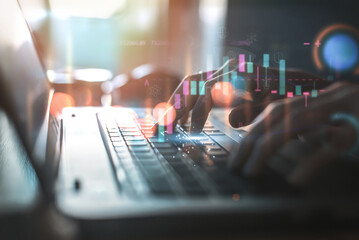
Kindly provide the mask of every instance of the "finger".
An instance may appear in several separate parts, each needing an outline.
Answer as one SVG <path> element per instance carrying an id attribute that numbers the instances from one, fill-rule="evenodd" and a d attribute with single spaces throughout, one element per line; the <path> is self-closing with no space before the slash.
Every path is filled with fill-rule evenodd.
<path id="1" fill-rule="evenodd" d="M 213 71 L 207 71 L 209 72 L 200 73 L 188 76 L 183 79 L 181 83 L 176 89 L 172 95 L 168 102 L 169 103 L 174 106 L 176 106 L 176 121 L 180 119 L 191 111 L 197 101 L 199 96 L 196 94 L 190 94 L 190 88 L 192 80 L 197 82 L 203 80 L 205 81 L 206 76 Z M 230 72 L 235 71 L 238 66 L 236 65 L 238 61 L 231 59 L 224 64 L 220 69 L 216 71 L 211 75 L 210 80 L 217 80 L 212 82 L 212 86 L 216 82 L 221 81 L 221 76 L 224 74 L 230 74 Z"/>
<path id="2" fill-rule="evenodd" d="M 181 83 L 176 89 L 169 100 L 168 103 L 175 107 L 176 115 L 175 121 L 177 121 L 180 119 L 191 110 L 198 97 L 197 95 L 190 95 L 190 87 L 191 81 L 197 81 L 201 78 L 201 74 L 195 74 L 197 75 L 188 76 L 183 79 Z"/>
<path id="3" fill-rule="evenodd" d="M 328 148 L 322 148 L 319 150 L 314 154 L 308 158 L 303 160 L 289 176 L 288 181 L 294 185 L 303 185 L 307 183 L 319 170 L 328 165 L 332 163 L 340 157 L 340 153 L 334 149 Z"/>
<path id="4" fill-rule="evenodd" d="M 255 134 L 255 131 L 252 131 L 252 129 L 261 127 L 262 122 L 268 122 L 267 125 L 270 125 L 270 121 L 274 121 L 278 120 L 281 115 L 280 108 L 273 104 L 265 108 L 264 111 L 259 114 L 255 119 L 248 133 L 241 141 L 238 150 L 231 153 L 228 162 L 228 167 L 234 172 L 239 171 L 242 167 L 251 153 L 253 149 L 255 143 L 261 136 L 261 134 Z M 274 108 L 278 110 L 273 111 Z"/>
<path id="5" fill-rule="evenodd" d="M 280 147 L 284 145 L 287 141 L 298 133 L 320 126 L 327 123 L 329 119 L 340 107 L 344 103 L 342 100 L 335 104 L 328 105 L 327 101 L 319 101 L 310 108 L 303 107 L 302 103 L 299 107 L 298 104 L 303 100 L 299 98 L 298 100 L 290 101 L 282 106 L 286 109 L 281 111 L 283 114 L 283 118 L 271 127 L 273 122 L 268 123 L 271 125 L 262 133 L 264 133 L 255 144 L 251 153 L 243 168 L 243 172 L 248 175 L 257 175 L 262 170 L 266 163 L 277 151 Z M 332 135 L 337 136 L 337 130 L 333 128 L 329 128 Z M 336 144 L 340 144 L 338 141 L 338 137 L 333 138 Z M 290 109 L 293 109 L 292 107 L 296 107 L 294 109 L 300 109 L 290 113 Z"/>
<path id="6" fill-rule="evenodd" d="M 196 103 L 193 108 L 191 118 L 191 124 L 190 133 L 192 134 L 199 133 L 203 128 L 210 112 L 213 106 L 212 92 L 213 88 L 218 81 L 219 81 L 220 77 L 218 77 L 210 80 L 205 83 L 204 88 L 205 93 L 204 95 L 200 95 Z M 219 89 L 220 92 L 223 92 L 222 89 Z M 231 94 L 233 93 L 228 93 Z"/>
<path id="7" fill-rule="evenodd" d="M 258 104 L 251 101 L 246 101 L 239 106 L 233 109 L 229 115 L 229 121 L 232 127 L 236 128 L 244 126 L 250 124 L 264 109 L 267 105 L 266 103 L 258 103 Z"/>
<path id="8" fill-rule="evenodd" d="M 356 130 L 355 131 L 354 126 L 348 123 L 345 123 L 340 126 L 329 126 L 321 128 L 320 136 L 316 133 L 312 135 L 321 139 L 322 147 L 313 155 L 306 159 L 303 159 L 294 171 L 294 172 L 290 174 L 289 179 L 290 182 L 296 185 L 302 185 L 306 183 L 322 168 L 338 159 L 355 146 L 358 138 Z M 314 132 L 320 132 L 318 131 L 312 131 Z"/>
<path id="9" fill-rule="evenodd" d="M 196 104 L 193 109 L 192 113 L 191 120 L 190 134 L 195 134 L 201 132 L 207 120 L 210 111 L 211 111 L 213 104 L 212 99 L 210 94 L 205 94 L 199 98 Z"/>
<path id="10" fill-rule="evenodd" d="M 188 120 L 189 116 L 189 112 L 188 112 L 184 114 L 180 120 L 179 119 L 180 125 L 181 125 L 185 124 Z"/>
<path id="11" fill-rule="evenodd" d="M 279 124 L 280 128 L 278 131 L 283 133 L 286 128 L 288 129 L 291 118 L 297 120 L 294 122 L 302 128 L 303 126 L 318 125 L 318 123 L 322 123 L 335 111 L 345 105 L 346 100 L 332 102 L 332 97 L 338 99 L 338 96 L 333 96 L 338 93 L 341 86 L 332 86 L 327 92 L 325 92 L 312 102 L 308 108 L 304 108 L 304 97 L 283 100 L 281 101 L 277 101 L 271 104 L 261 113 L 255 118 L 249 132 L 245 138 L 243 138 L 237 151 L 233 152 L 230 156 L 228 163 L 229 167 L 232 171 L 238 171 L 241 169 L 253 152 L 254 146 L 259 139 L 264 135 L 270 133 L 271 129 L 275 129 L 275 125 Z M 272 150 L 261 156 L 260 157 L 259 152 L 265 153 L 257 146 L 258 151 L 257 156 L 253 156 L 253 159 L 267 157 L 265 158 L 270 158 L 272 153 L 276 151 L 288 138 L 288 137 L 276 142 L 276 148 L 266 148 Z M 262 145 L 266 142 L 262 140 L 258 145 Z M 251 166 L 255 167 L 255 163 L 253 161 Z M 296 117 L 292 118 L 295 112 Z M 290 107 L 285 107 L 285 105 L 290 105 Z M 306 119 L 306 121 L 301 120 L 301 118 Z M 292 114 L 289 110 L 292 109 Z M 341 84 L 334 84 L 337 85 L 343 85 Z M 249 166 L 247 170 L 251 168 Z"/>
<path id="12" fill-rule="evenodd" d="M 300 141 L 304 142 L 317 146 L 322 146 L 324 143 L 327 130 L 328 132 L 327 128 L 331 126 L 324 126 L 322 127 L 318 127 L 317 129 L 313 129 L 309 131 L 303 132 L 298 134 L 298 137 Z"/>
<path id="13" fill-rule="evenodd" d="M 300 132 L 317 126 L 325 121 L 332 110 L 323 107 L 322 104 L 327 103 L 313 104 L 311 108 L 304 107 L 304 98 L 298 98 L 296 99 L 286 99 L 278 104 L 272 105 L 265 111 L 258 116 L 255 120 L 254 126 L 246 138 L 252 138 L 250 141 L 245 141 L 250 145 L 245 147 L 242 152 L 237 154 L 237 159 L 233 159 L 232 161 L 238 161 L 240 167 L 243 166 L 243 173 L 249 175 L 257 175 L 262 170 L 266 163 L 275 152 L 290 139 Z M 253 136 L 257 136 L 257 139 L 253 139 Z M 319 111 L 324 109 L 324 111 Z"/>
<path id="14" fill-rule="evenodd" d="M 317 146 L 328 147 L 334 148 L 338 151 L 344 151 L 354 146 L 358 138 L 356 127 L 349 123 L 343 123 L 339 125 L 328 125 L 321 127 L 305 132 L 298 134 L 300 140 Z"/>

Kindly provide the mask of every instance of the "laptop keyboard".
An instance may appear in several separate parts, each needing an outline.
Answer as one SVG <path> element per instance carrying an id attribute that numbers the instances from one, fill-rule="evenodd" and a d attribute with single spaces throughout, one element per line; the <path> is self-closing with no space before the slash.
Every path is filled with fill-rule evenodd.
<path id="1" fill-rule="evenodd" d="M 116 156 L 112 158 L 113 164 L 120 187 L 140 197 L 143 196 L 153 195 L 171 197 L 187 196 L 194 197 L 206 197 L 210 195 L 228 196 L 236 196 L 240 192 L 238 179 L 232 176 L 228 171 L 226 167 L 226 160 L 229 154 L 225 149 L 214 140 L 215 137 L 228 137 L 208 122 L 207 122 L 202 132 L 195 136 L 188 135 L 189 124 L 182 126 L 177 125 L 174 129 L 172 134 L 164 134 L 164 137 L 153 136 L 151 128 L 153 123 L 150 119 L 114 120 L 106 120 L 104 121 L 99 118 L 107 139 L 108 146 L 113 147 Z"/>

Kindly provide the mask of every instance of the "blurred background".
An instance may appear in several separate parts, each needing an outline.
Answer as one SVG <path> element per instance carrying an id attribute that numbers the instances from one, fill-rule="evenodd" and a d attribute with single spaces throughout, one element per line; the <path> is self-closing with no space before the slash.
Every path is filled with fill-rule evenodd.
<path id="1" fill-rule="evenodd" d="M 194 1 L 188 0 L 104 0 L 100 1 L 92 0 L 61 1 L 51 0 L 20 0 L 47 70 L 49 80 L 55 84 L 57 90 L 68 91 L 77 99 L 64 101 L 70 103 L 74 102 L 78 105 L 100 105 L 153 106 L 168 99 L 182 78 L 187 75 L 217 69 L 229 58 L 238 58 L 239 54 L 245 55 L 245 60 L 263 66 L 263 54 L 269 54 L 269 67 L 279 68 L 279 60 L 286 60 L 286 68 L 297 68 L 323 78 L 333 80 L 340 78 L 349 71 L 338 71 L 327 62 L 324 68 L 319 66 L 315 59 L 315 49 L 325 44 L 325 39 L 317 40 L 318 36 L 326 29 L 337 24 L 343 24 L 357 29 L 359 21 L 353 1 L 342 0 L 339 7 L 336 1 L 296 1 L 273 0 L 269 1 L 253 0 L 198 0 Z M 354 36 L 354 42 L 358 40 L 358 34 L 339 27 L 325 37 L 344 31 Z M 354 55 L 351 69 L 358 69 L 358 55 Z M 349 52 L 357 52 L 358 48 L 357 46 L 349 46 Z M 73 84 L 75 80 L 81 80 L 81 87 L 76 88 L 79 83 Z M 94 71 L 76 71 L 84 69 L 97 69 Z M 318 59 L 323 62 L 323 53 Z M 348 59 L 348 51 L 343 58 Z M 104 97 L 103 93 L 110 95 Z"/>
<path id="2" fill-rule="evenodd" d="M 74 68 L 106 68 L 116 74 L 123 73 L 129 73 L 136 67 L 140 65 L 150 63 L 177 74 L 183 75 L 206 69 L 207 54 L 217 59 L 221 49 L 224 27 L 227 9 L 227 0 L 180 1 L 158 0 L 149 1 L 143 0 L 112 0 L 96 1 L 78 0 L 74 1 L 66 0 L 62 1 L 50 0 L 32 0 L 30 1 L 21 1 L 25 4 L 23 8 L 35 33 L 48 69 L 55 71 Z"/>

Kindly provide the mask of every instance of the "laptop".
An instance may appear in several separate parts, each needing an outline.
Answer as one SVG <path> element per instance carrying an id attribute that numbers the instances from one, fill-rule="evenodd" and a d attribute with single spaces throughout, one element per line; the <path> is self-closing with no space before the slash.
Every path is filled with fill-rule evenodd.
<path id="1" fill-rule="evenodd" d="M 307 189 L 294 188 L 285 182 L 280 174 L 269 167 L 260 178 L 248 179 L 230 173 L 226 167 L 227 156 L 240 141 L 242 133 L 225 125 L 225 109 L 214 109 L 202 132 L 194 139 L 188 133 L 189 125 L 175 126 L 171 134 L 148 136 L 148 129 L 153 123 L 152 110 L 140 108 L 94 107 L 76 107 L 64 109 L 61 120 L 48 113 L 53 92 L 49 86 L 44 65 L 35 47 L 31 32 L 17 1 L 9 1 L 0 8 L 0 71 L 2 104 L 12 118 L 38 176 L 45 199 L 54 204 L 59 213 L 79 223 L 91 233 L 103 228 L 108 232 L 124 231 L 142 234 L 146 232 L 197 232 L 215 232 L 219 229 L 241 231 L 276 227 L 280 229 L 291 226 L 324 227 L 334 223 L 338 226 L 346 226 L 358 219 L 359 214 L 358 201 L 359 197 L 353 185 L 359 181 L 350 163 L 338 169 L 352 169 L 348 172 L 338 171 L 346 176 L 343 181 L 334 179 L 332 175 L 319 185 L 314 184 Z M 277 162 L 294 155 L 295 151 L 291 150 L 289 155 L 284 153 L 276 157 Z"/>

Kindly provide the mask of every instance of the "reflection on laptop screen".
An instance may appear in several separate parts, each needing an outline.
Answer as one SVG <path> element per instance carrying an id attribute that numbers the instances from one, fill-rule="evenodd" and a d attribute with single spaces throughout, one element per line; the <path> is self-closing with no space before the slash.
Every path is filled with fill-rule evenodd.
<path id="1" fill-rule="evenodd" d="M 43 123 L 47 107 L 49 92 L 45 73 L 37 54 L 28 28 L 23 15 L 16 1 L 1 1 L 0 6 L 0 81 L 4 107 L 8 109 L 17 126 L 20 135 L 29 151 L 33 151 L 40 128 Z"/>

